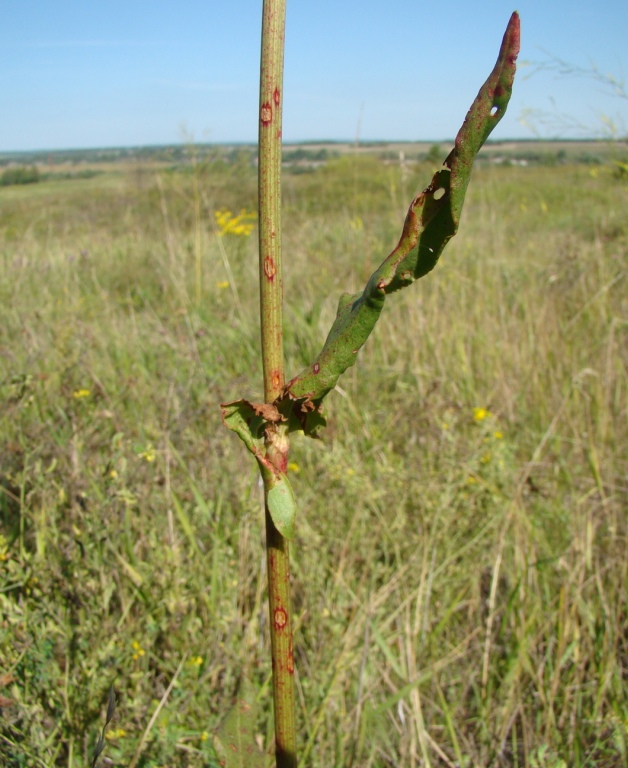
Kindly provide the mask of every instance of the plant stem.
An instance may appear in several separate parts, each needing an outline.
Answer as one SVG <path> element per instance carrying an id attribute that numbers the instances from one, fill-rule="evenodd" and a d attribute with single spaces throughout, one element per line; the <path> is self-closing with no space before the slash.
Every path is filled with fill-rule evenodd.
<path id="1" fill-rule="evenodd" d="M 270 404 L 281 394 L 285 381 L 283 346 L 281 247 L 281 140 L 284 39 L 286 0 L 264 0 L 263 11 L 260 96 L 259 149 L 259 215 L 260 297 L 265 401 Z M 296 768 L 296 734 L 293 675 L 294 671 L 288 541 L 277 531 L 269 513 L 267 500 L 270 487 L 269 476 L 264 476 L 269 598 L 276 750 L 276 764 L 278 768 Z M 284 474 L 287 469 L 289 442 L 286 426 L 279 425 L 266 431 L 266 456 L 276 470 Z"/>
<path id="2" fill-rule="evenodd" d="M 281 145 L 284 31 L 285 23 L 285 0 L 264 0 L 263 9 L 262 49 L 260 89 L 259 156 L 258 170 L 260 254 L 260 278 L 262 341 L 265 395 L 266 401 L 271 402 L 281 393 L 284 382 L 282 302 L 283 295 L 281 264 Z"/>

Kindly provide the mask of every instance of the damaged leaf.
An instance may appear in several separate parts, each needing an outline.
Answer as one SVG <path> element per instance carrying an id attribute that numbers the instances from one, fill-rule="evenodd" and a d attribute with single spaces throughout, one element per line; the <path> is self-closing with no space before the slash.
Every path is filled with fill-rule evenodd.
<path id="1" fill-rule="evenodd" d="M 427 188 L 412 201 L 398 245 L 371 277 L 361 293 L 343 295 L 340 300 L 336 318 L 322 350 L 316 360 L 288 383 L 283 396 L 292 400 L 319 403 L 335 385 L 340 375 L 355 362 L 358 352 L 369 336 L 383 308 L 386 295 L 406 286 L 430 272 L 435 266 L 445 245 L 456 233 L 474 159 L 484 142 L 504 114 L 512 91 L 516 60 L 519 50 L 519 16 L 515 11 L 510 19 L 495 67 L 477 95 L 456 138 L 455 146 Z"/>
<path id="2" fill-rule="evenodd" d="M 254 440 L 263 439 L 266 425 L 288 420 L 281 414 L 276 406 L 272 404 L 253 403 L 245 399 L 221 404 L 223 423 L 240 437 L 250 451 L 258 458 L 262 457 L 260 450 Z"/>
<path id="3" fill-rule="evenodd" d="M 288 417 L 284 416 L 274 404 L 259 404 L 242 399 L 230 403 L 222 404 L 222 415 L 224 424 L 238 435 L 257 460 L 268 490 L 267 499 L 268 510 L 277 529 L 285 538 L 290 539 L 294 537 L 297 506 L 293 490 L 285 474 L 279 471 L 268 459 L 262 446 L 256 442 L 265 437 L 269 425 L 288 421 Z M 312 425 L 320 424 L 322 417 L 312 405 L 303 407 L 303 413 L 312 415 Z M 301 427 L 297 419 L 292 426 L 296 429 Z"/>

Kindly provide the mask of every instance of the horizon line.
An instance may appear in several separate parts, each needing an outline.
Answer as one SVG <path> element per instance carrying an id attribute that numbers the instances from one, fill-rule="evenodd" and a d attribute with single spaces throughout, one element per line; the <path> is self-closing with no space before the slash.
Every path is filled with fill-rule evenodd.
<path id="1" fill-rule="evenodd" d="M 63 152 L 130 151 L 134 150 L 159 149 L 187 147 L 258 147 L 258 141 L 230 141 L 182 142 L 115 145 L 103 145 L 17 149 L 0 149 L 0 156 L 17 154 L 39 154 Z M 354 139 L 337 139 L 322 138 L 318 139 L 298 139 L 284 141 L 282 146 L 333 145 L 349 145 L 354 147 L 379 145 L 402 144 L 412 145 L 421 144 L 454 144 L 455 138 L 427 139 L 362 139 L 358 141 Z M 485 144 L 561 142 L 572 143 L 627 143 L 628 137 L 619 139 L 596 137 L 537 137 L 518 137 L 488 138 Z"/>

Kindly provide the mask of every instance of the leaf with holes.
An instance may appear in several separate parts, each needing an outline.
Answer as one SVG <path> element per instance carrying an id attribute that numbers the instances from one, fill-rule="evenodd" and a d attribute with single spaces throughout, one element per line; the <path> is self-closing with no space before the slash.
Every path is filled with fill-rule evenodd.
<path id="1" fill-rule="evenodd" d="M 340 300 L 336 318 L 322 350 L 316 360 L 286 385 L 282 399 L 296 402 L 293 407 L 302 409 L 303 401 L 318 404 L 335 385 L 340 375 L 355 362 L 358 353 L 373 329 L 383 308 L 386 296 L 422 277 L 434 268 L 447 242 L 456 234 L 474 159 L 482 145 L 504 114 L 511 95 L 520 38 L 519 15 L 515 12 L 511 17 L 503 39 L 496 65 L 474 101 L 456 138 L 455 146 L 429 185 L 411 203 L 398 245 L 374 273 L 361 293 L 343 295 Z M 318 406 L 310 412 L 318 414 Z"/>

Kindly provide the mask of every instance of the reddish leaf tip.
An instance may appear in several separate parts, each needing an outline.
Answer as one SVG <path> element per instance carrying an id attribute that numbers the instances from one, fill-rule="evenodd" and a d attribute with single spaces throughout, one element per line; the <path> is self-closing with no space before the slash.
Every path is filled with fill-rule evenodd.
<path id="1" fill-rule="evenodd" d="M 512 57 L 514 62 L 520 50 L 520 17 L 518 11 L 514 11 L 511 16 L 504 36 L 504 44 Z"/>

